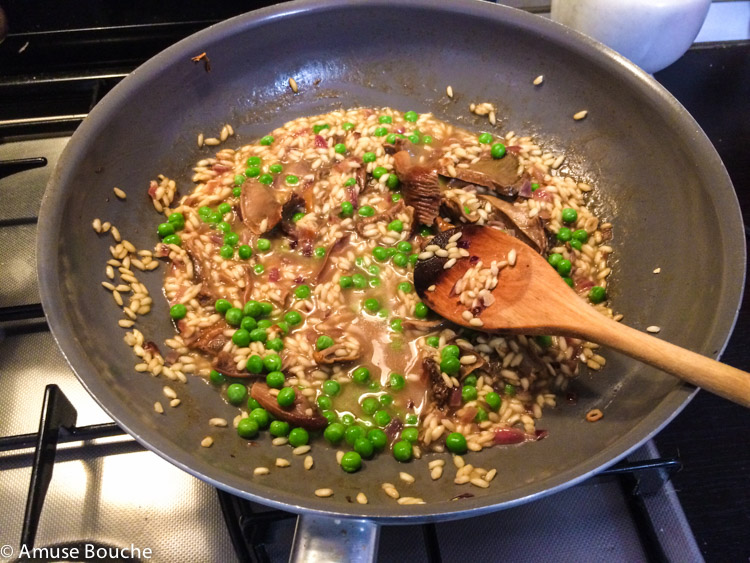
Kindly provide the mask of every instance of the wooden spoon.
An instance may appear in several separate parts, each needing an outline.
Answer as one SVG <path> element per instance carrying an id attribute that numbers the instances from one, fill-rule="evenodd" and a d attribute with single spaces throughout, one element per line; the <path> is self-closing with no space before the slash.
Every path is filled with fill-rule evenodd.
<path id="1" fill-rule="evenodd" d="M 471 257 L 458 259 L 451 268 L 443 268 L 449 258 L 436 256 L 418 262 L 414 274 L 415 288 L 425 303 L 434 311 L 456 324 L 483 331 L 532 335 L 553 335 L 568 336 L 602 344 L 742 405 L 750 408 L 750 374 L 653 337 L 605 317 L 579 297 L 541 255 L 517 239 L 494 228 L 469 225 L 459 229 L 453 229 L 440 233 L 430 243 L 444 248 L 459 231 L 462 236 L 455 242 L 469 251 Z M 491 292 L 494 302 L 477 314 L 483 326 L 464 317 L 467 307 L 460 302 L 453 288 L 468 269 L 476 265 L 478 257 L 486 268 L 494 261 L 515 264 L 500 268 L 497 285 Z"/>

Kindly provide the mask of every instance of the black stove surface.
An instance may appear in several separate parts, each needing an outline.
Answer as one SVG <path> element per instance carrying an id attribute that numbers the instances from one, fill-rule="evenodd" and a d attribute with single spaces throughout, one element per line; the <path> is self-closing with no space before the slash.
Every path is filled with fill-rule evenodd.
<path id="1" fill-rule="evenodd" d="M 156 3 L 140 0 L 114 4 L 91 0 L 38 1 L 31 10 L 28 3 L 17 0 L 1 0 L 10 25 L 10 35 L 0 46 L 0 144 L 20 132 L 19 120 L 25 120 L 23 132 L 25 137 L 72 131 L 92 106 L 127 73 L 152 55 L 185 36 L 216 21 L 274 2 L 241 2 L 233 0 L 214 5 L 168 1 Z M 680 499 L 704 557 L 710 561 L 747 561 L 750 556 L 750 489 L 745 481 L 750 467 L 750 441 L 746 440 L 750 421 L 750 411 L 703 392 L 656 438 L 663 456 L 679 455 L 685 469 L 672 477 Z M 699 45 L 656 77 L 696 118 L 716 147 L 732 178 L 746 222 L 750 217 L 750 172 L 745 154 L 750 143 L 750 43 L 736 43 Z M 750 332 L 750 298 L 746 295 L 723 361 L 750 372 L 750 350 L 745 343 Z M 11 227 L 3 246 L 34 235 L 37 209 L 0 209 L 0 224 Z M 19 281 L 18 300 L 0 303 L 0 308 L 37 307 L 36 280 Z M 16 201 L 38 201 L 38 193 Z M 21 142 L 14 159 L 25 156 Z M 24 216 L 29 220 L 13 219 L 10 225 L 7 218 Z M 29 130 L 28 117 L 37 119 Z"/>

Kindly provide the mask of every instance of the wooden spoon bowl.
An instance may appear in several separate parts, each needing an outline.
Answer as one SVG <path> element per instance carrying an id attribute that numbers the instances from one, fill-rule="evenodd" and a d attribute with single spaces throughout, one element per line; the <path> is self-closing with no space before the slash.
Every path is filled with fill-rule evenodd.
<path id="1" fill-rule="evenodd" d="M 470 255 L 458 258 L 451 267 L 445 268 L 450 258 L 435 255 L 418 261 L 414 274 L 415 288 L 422 299 L 433 311 L 459 325 L 487 332 L 533 335 L 556 335 L 574 337 L 602 344 L 745 406 L 750 408 L 750 374 L 666 342 L 614 321 L 598 312 L 576 294 L 542 256 L 521 241 L 497 229 L 473 225 L 441 232 L 428 243 L 445 249 L 452 241 Z M 455 290 L 457 284 L 469 269 L 475 267 L 481 261 L 484 269 L 494 262 L 498 265 L 497 284 L 491 291 L 491 303 L 472 309 L 461 301 Z M 457 232 L 462 236 L 455 241 Z"/>

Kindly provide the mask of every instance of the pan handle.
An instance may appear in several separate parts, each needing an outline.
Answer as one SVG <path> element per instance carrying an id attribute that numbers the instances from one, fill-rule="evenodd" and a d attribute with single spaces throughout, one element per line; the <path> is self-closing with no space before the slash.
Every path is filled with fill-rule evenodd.
<path id="1" fill-rule="evenodd" d="M 322 563 L 326 562 L 337 563 L 344 561 L 351 563 L 371 563 L 376 560 L 380 527 L 374 522 L 364 519 L 342 518 L 314 515 L 299 515 L 290 557 L 290 563 Z"/>

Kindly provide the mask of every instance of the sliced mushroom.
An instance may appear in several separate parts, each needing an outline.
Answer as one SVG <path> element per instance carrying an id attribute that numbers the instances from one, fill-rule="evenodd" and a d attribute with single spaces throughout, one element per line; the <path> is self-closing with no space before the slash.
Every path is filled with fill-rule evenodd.
<path id="1" fill-rule="evenodd" d="M 280 406 L 275 396 L 270 393 L 270 389 L 268 385 L 262 382 L 255 382 L 251 389 L 251 396 L 265 409 L 278 419 L 288 422 L 293 425 L 302 427 L 311 430 L 319 430 L 324 429 L 327 425 L 327 419 L 320 414 L 316 406 L 312 405 L 304 395 L 297 394 L 295 401 L 290 407 L 285 408 Z"/>
<path id="2" fill-rule="evenodd" d="M 409 330 L 414 330 L 422 332 L 431 332 L 445 325 L 447 321 L 444 319 L 427 320 L 411 319 L 404 319 L 402 322 L 402 328 Z"/>
<path id="3" fill-rule="evenodd" d="M 399 201 L 383 212 L 366 218 L 363 218 L 357 221 L 356 226 L 357 232 L 362 235 L 367 225 L 382 221 L 391 221 L 399 214 L 407 210 L 403 200 L 399 200 Z"/>
<path id="4" fill-rule="evenodd" d="M 414 208 L 417 221 L 423 224 L 432 225 L 439 213 L 441 194 L 437 170 L 433 167 L 412 164 L 412 159 L 408 152 L 402 150 L 394 155 L 394 168 L 402 186 L 401 191 L 406 204 Z"/>
<path id="5" fill-rule="evenodd" d="M 423 371 L 423 376 L 429 386 L 430 393 L 434 403 L 441 409 L 449 405 L 452 391 L 445 383 L 442 377 L 440 369 L 436 362 L 430 358 L 425 358 L 422 363 Z"/>
<path id="6" fill-rule="evenodd" d="M 248 179 L 243 183 L 240 201 L 243 222 L 253 234 L 260 235 L 274 228 L 282 219 L 283 204 L 277 198 L 274 190 L 271 186 L 260 183 L 257 179 Z"/>
<path id="7" fill-rule="evenodd" d="M 237 369 L 237 365 L 230 352 L 220 351 L 212 363 L 212 367 L 217 371 L 229 377 L 245 378 L 248 377 L 263 377 L 260 374 L 256 375 L 250 374 L 246 369 L 240 370 Z"/>
<path id="8" fill-rule="evenodd" d="M 313 353 L 313 358 L 317 364 L 332 364 L 336 362 L 343 362 L 352 361 L 358 359 L 361 354 L 360 349 L 347 349 L 346 343 L 339 343 L 320 351 L 316 350 Z M 345 354 L 341 355 L 337 354 L 339 350 L 345 350 Z"/>
<path id="9" fill-rule="evenodd" d="M 538 216 L 530 217 L 526 211 L 508 202 L 490 195 L 478 195 L 479 198 L 490 203 L 495 211 L 488 225 L 496 224 L 535 249 L 542 254 L 546 251 L 548 242 L 542 222 Z"/>
<path id="10" fill-rule="evenodd" d="M 522 178 L 518 171 L 519 163 L 517 157 L 511 154 L 507 154 L 502 159 L 481 160 L 472 164 L 467 168 L 455 168 L 455 174 L 451 174 L 445 167 L 439 171 L 442 176 L 455 178 L 464 182 L 485 187 L 501 195 L 513 197 L 517 195 Z"/>

